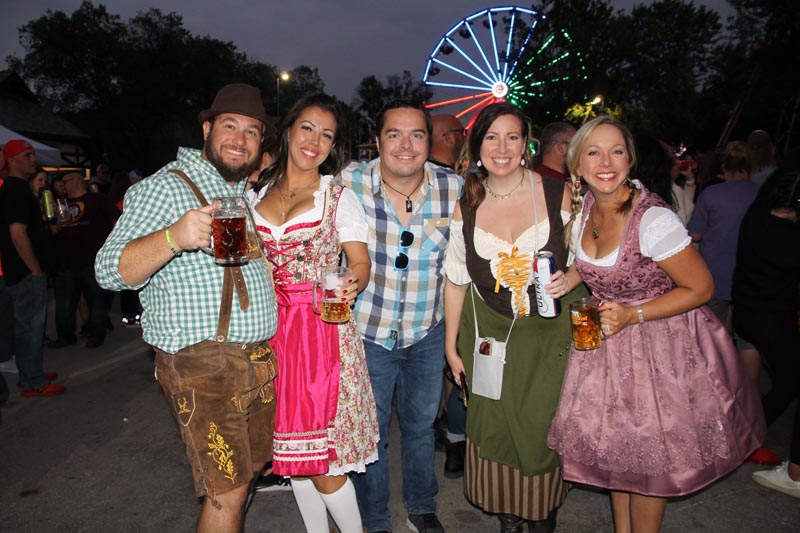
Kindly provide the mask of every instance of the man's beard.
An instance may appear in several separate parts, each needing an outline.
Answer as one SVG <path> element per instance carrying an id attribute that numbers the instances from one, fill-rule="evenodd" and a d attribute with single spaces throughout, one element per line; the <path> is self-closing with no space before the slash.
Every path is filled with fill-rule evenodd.
<path id="1" fill-rule="evenodd" d="M 235 167 L 225 163 L 220 154 L 214 150 L 210 144 L 206 143 L 203 150 L 208 161 L 214 166 L 226 182 L 233 183 L 237 183 L 248 177 L 259 165 L 259 157 L 254 157 L 252 161 L 248 163 L 247 162 Z"/>

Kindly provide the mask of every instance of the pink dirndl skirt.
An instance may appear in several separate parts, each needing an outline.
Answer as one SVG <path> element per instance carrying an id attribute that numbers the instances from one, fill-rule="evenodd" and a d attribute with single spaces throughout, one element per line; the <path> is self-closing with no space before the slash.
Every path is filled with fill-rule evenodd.
<path id="1" fill-rule="evenodd" d="M 278 362 L 278 375 L 275 380 L 276 406 L 274 442 L 273 473 L 284 476 L 304 476 L 325 474 L 329 468 L 329 462 L 337 459 L 331 436 L 338 405 L 338 394 L 340 367 L 338 325 L 323 322 L 313 310 L 312 295 L 313 282 L 276 286 L 278 305 L 278 330 L 271 342 L 275 350 Z"/>

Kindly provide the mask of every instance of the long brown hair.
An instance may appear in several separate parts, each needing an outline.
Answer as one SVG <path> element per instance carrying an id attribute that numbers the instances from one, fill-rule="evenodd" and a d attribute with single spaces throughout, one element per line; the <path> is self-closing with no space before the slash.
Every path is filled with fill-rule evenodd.
<path id="1" fill-rule="evenodd" d="M 519 120 L 523 137 L 523 141 L 526 148 L 523 152 L 523 160 L 528 168 L 533 169 L 533 158 L 531 152 L 527 147 L 528 143 L 532 136 L 530 122 L 520 109 L 507 102 L 500 102 L 485 107 L 477 117 L 471 129 L 460 160 L 461 164 L 456 163 L 456 168 L 464 168 L 464 157 L 470 161 L 469 168 L 461 175 L 465 178 L 464 193 L 470 208 L 474 213 L 485 198 L 485 189 L 482 182 L 488 177 L 488 170 L 476 164 L 480 161 L 480 153 L 484 138 L 491 125 L 501 116 L 512 115 Z"/>
<path id="2" fill-rule="evenodd" d="M 263 170 L 253 188 L 256 193 L 270 182 L 276 182 L 285 178 L 289 156 L 288 135 L 291 128 L 305 109 L 316 107 L 331 113 L 335 117 L 336 127 L 333 140 L 334 145 L 325 161 L 321 165 L 319 170 L 322 175 L 330 174 L 335 175 L 339 173 L 344 165 L 347 153 L 346 143 L 345 118 L 340 106 L 334 98 L 322 93 L 302 97 L 296 102 L 285 115 L 278 128 L 276 146 L 273 153 L 274 159 L 273 163 Z"/>

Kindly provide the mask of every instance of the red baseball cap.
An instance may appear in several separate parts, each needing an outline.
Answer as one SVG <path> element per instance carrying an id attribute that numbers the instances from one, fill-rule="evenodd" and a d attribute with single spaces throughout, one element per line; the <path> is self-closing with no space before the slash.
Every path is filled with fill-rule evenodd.
<path id="1" fill-rule="evenodd" d="M 1 169 L 4 170 L 8 167 L 7 163 L 9 159 L 28 151 L 34 151 L 34 149 L 30 143 L 21 139 L 14 139 L 6 142 L 3 148 L 3 160 Z"/>

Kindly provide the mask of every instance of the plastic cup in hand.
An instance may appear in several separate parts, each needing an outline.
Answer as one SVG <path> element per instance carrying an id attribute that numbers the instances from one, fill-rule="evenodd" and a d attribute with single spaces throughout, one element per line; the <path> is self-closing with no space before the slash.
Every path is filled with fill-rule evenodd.
<path id="1" fill-rule="evenodd" d="M 321 270 L 319 280 L 314 282 L 313 291 L 313 304 L 314 312 L 321 315 L 323 321 L 331 323 L 342 323 L 348 321 L 350 317 L 350 308 L 347 302 L 342 300 L 341 291 L 347 287 L 349 278 L 353 275 L 351 269 L 344 267 L 329 267 Z M 323 293 L 321 303 L 318 296 L 319 292 Z"/>
<path id="2" fill-rule="evenodd" d="M 58 222 L 65 223 L 70 221 L 72 217 L 69 204 L 67 199 L 58 199 L 56 205 L 56 210 Z"/>

